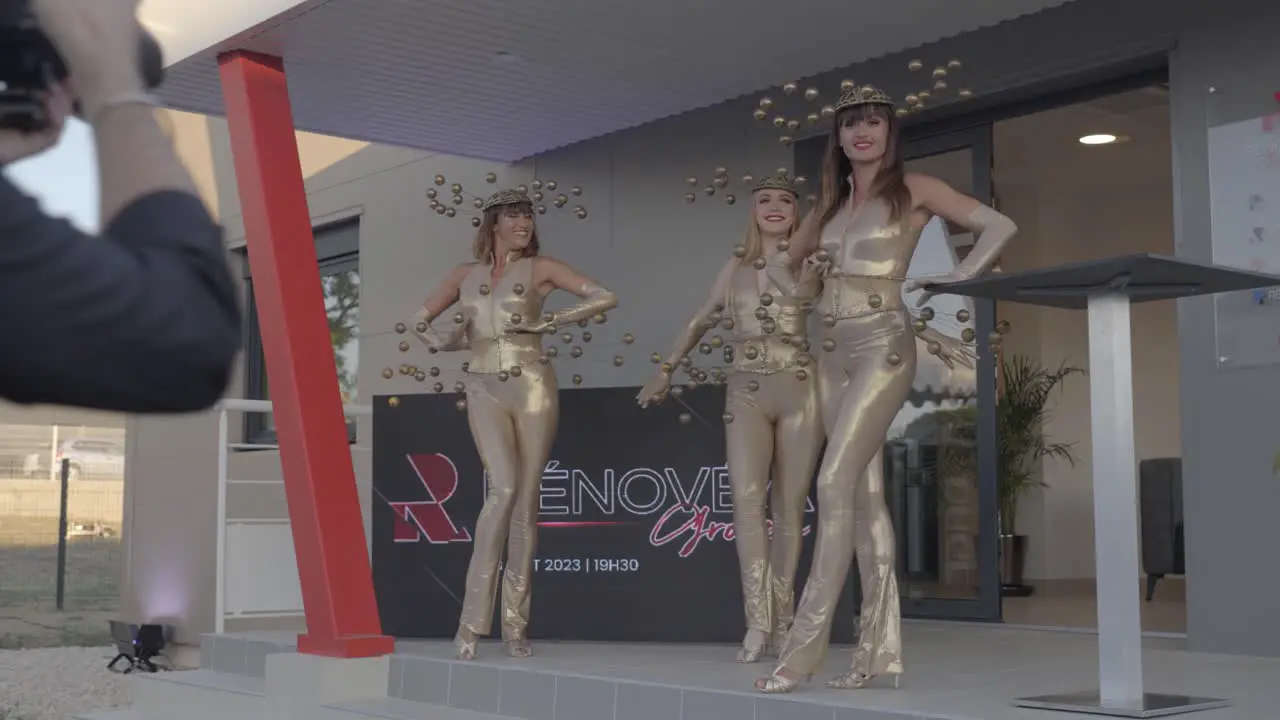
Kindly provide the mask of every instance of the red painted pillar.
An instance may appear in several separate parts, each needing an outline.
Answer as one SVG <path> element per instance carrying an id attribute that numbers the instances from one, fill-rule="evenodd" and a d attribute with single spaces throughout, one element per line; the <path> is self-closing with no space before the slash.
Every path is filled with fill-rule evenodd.
<path id="1" fill-rule="evenodd" d="M 378 656 L 393 652 L 394 640 L 382 635 L 337 377 L 283 63 L 280 59 L 237 50 L 218 59 L 260 326 L 308 631 L 298 639 L 298 652 L 346 658 Z"/>

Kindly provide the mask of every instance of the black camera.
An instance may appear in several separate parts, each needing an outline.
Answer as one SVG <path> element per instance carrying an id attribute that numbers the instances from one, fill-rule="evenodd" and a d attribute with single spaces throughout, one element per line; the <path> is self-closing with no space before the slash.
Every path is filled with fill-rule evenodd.
<path id="1" fill-rule="evenodd" d="M 68 71 L 64 60 L 38 25 L 30 8 L 30 0 L 0 0 L 0 129 L 33 132 L 47 128 L 50 121 L 38 95 L 67 78 Z M 163 78 L 163 64 L 161 48 L 155 38 L 144 29 L 140 29 L 139 70 L 148 89 L 158 87 Z"/>

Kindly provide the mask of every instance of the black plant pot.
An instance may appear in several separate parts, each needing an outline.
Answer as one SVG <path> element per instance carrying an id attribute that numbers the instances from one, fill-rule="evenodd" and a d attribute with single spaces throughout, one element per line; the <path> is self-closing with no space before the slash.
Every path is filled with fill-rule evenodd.
<path id="1" fill-rule="evenodd" d="M 1034 590 L 1031 586 L 1024 584 L 1024 572 L 1026 556 L 1027 536 L 1014 534 L 1010 535 L 1002 534 L 999 539 L 1000 576 L 1003 596 L 1024 597 L 1031 595 Z"/>

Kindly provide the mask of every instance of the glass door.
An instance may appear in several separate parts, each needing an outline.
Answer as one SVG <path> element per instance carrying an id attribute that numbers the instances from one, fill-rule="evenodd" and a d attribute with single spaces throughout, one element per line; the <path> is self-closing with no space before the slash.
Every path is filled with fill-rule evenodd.
<path id="1" fill-rule="evenodd" d="M 966 329 L 972 330 L 978 356 L 976 368 L 948 367 L 921 346 L 916 379 L 911 394 L 889 431 L 883 453 L 887 499 L 897 535 L 897 562 L 903 613 L 907 617 L 998 621 L 1001 617 L 995 465 L 995 426 L 996 360 L 984 341 L 996 326 L 994 302 L 938 295 L 927 306 L 933 310 L 928 326 L 954 337 L 967 336 Z M 906 138 L 903 148 L 906 171 L 932 175 L 987 204 L 992 202 L 992 154 L 990 125 L 922 138 Z M 947 272 L 963 259 L 974 242 L 971 232 L 936 218 L 925 229 L 908 274 L 912 276 Z M 820 137 L 796 145 L 796 174 L 818 179 L 826 138 Z M 856 599 L 859 582 L 851 576 L 852 590 Z M 915 294 L 907 298 L 911 307 L 915 307 Z"/>

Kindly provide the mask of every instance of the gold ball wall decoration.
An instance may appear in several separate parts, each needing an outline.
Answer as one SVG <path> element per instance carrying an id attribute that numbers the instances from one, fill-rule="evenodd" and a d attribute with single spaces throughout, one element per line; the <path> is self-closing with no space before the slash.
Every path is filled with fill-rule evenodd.
<path id="1" fill-rule="evenodd" d="M 716 192 L 716 188 L 712 185 L 709 184 L 704 187 L 704 193 L 709 196 L 713 196 Z"/>
<path id="2" fill-rule="evenodd" d="M 634 335 L 628 332 L 622 336 L 622 342 L 629 345 L 634 343 L 635 338 Z"/>
<path id="3" fill-rule="evenodd" d="M 662 359 L 659 353 L 653 353 L 650 357 L 650 361 L 654 364 L 658 364 L 662 363 Z"/>
<path id="4" fill-rule="evenodd" d="M 920 71 L 923 67 L 923 62 L 918 59 L 913 59 L 909 61 L 907 66 L 909 71 Z"/>
<path id="5" fill-rule="evenodd" d="M 519 313 L 513 313 L 510 318 L 511 323 L 517 325 L 521 324 L 523 321 L 523 316 Z"/>
<path id="6" fill-rule="evenodd" d="M 465 317 L 460 311 L 453 316 L 453 320 L 455 324 L 461 324 L 465 322 Z"/>
<path id="7" fill-rule="evenodd" d="M 466 388 L 464 382 L 459 381 L 454 384 L 454 392 L 461 393 L 465 392 Z"/>
<path id="8" fill-rule="evenodd" d="M 623 366 L 625 362 L 625 358 L 620 355 L 615 355 L 613 359 L 613 363 L 615 367 L 619 367 Z"/>
<path id="9" fill-rule="evenodd" d="M 588 343 L 593 339 L 592 333 L 588 332 L 582 332 L 581 337 L 582 341 Z"/>
<path id="10" fill-rule="evenodd" d="M 964 328 L 961 332 L 961 339 L 965 342 L 973 342 L 976 337 L 976 332 L 971 328 Z"/>
<path id="11" fill-rule="evenodd" d="M 920 318 L 916 318 L 912 323 L 913 329 L 918 333 L 923 332 L 927 329 L 928 325 L 924 320 Z"/>
<path id="12" fill-rule="evenodd" d="M 518 378 L 522 376 L 522 368 L 519 366 L 513 366 L 510 370 L 510 376 L 514 378 Z"/>
<path id="13" fill-rule="evenodd" d="M 759 101 L 758 105 L 760 109 L 767 111 L 773 107 L 773 100 L 769 97 L 762 97 Z"/>
<path id="14" fill-rule="evenodd" d="M 786 125 L 787 119 L 783 116 L 778 115 L 773 118 L 773 124 L 775 127 L 780 129 Z"/>
<path id="15" fill-rule="evenodd" d="M 569 333 L 563 333 L 561 336 L 562 343 L 569 344 L 573 341 L 573 336 Z"/>
<path id="16" fill-rule="evenodd" d="M 988 334 L 988 342 L 993 346 L 998 346 L 1003 340 L 1002 334 L 997 331 L 994 331 Z"/>
<path id="17" fill-rule="evenodd" d="M 678 385 L 670 388 L 670 393 L 673 397 L 678 399 L 682 397 L 685 391 L 685 387 Z"/>
<path id="18" fill-rule="evenodd" d="M 954 58 L 948 62 L 947 67 L 951 70 L 956 70 L 960 69 L 963 65 L 962 60 Z"/>
<path id="19" fill-rule="evenodd" d="M 580 358 L 583 354 L 583 349 L 579 346 L 574 346 L 570 352 L 571 357 L 576 358 Z"/>
<path id="20" fill-rule="evenodd" d="M 789 240 L 785 239 L 780 239 L 777 243 L 776 247 L 779 252 L 786 252 L 790 250 L 791 245 Z"/>
<path id="21" fill-rule="evenodd" d="M 399 334 L 404 334 L 407 330 L 406 324 L 401 322 L 395 325 L 395 332 Z"/>
<path id="22" fill-rule="evenodd" d="M 549 209 L 544 205 L 540 204 L 536 206 L 535 211 L 540 215 L 545 215 Z"/>
<path id="23" fill-rule="evenodd" d="M 822 321 L 825 326 L 830 328 L 835 326 L 837 322 L 837 318 L 832 314 L 828 313 L 823 316 Z"/>
<path id="24" fill-rule="evenodd" d="M 607 321 L 607 315 L 604 313 L 599 313 L 594 315 L 592 319 L 596 324 L 605 324 Z"/>
<path id="25" fill-rule="evenodd" d="M 397 407 L 400 403 L 399 397 L 393 396 L 387 399 L 388 405 L 391 407 Z"/>
<path id="26" fill-rule="evenodd" d="M 559 352 L 558 348 L 553 346 L 549 347 L 545 350 L 545 355 L 551 358 L 558 357 Z"/>
<path id="27" fill-rule="evenodd" d="M 761 384 L 756 380 L 753 379 L 748 381 L 746 385 L 746 389 L 751 392 L 755 392 L 759 390 Z"/>
<path id="28" fill-rule="evenodd" d="M 816 100 L 820 95 L 819 91 L 815 88 L 809 87 L 804 92 L 804 99 L 811 102 Z"/>
<path id="29" fill-rule="evenodd" d="M 727 412 L 722 415 L 722 419 L 725 424 L 731 424 L 734 420 L 734 414 Z"/>
<path id="30" fill-rule="evenodd" d="M 965 99 L 971 98 L 974 94 L 972 90 L 967 88 L 962 88 L 957 93 L 960 98 Z"/>
<path id="31" fill-rule="evenodd" d="M 783 93 L 787 95 L 792 95 L 796 93 L 798 89 L 797 83 L 792 82 L 788 82 L 783 85 L 782 88 Z"/>
<path id="32" fill-rule="evenodd" d="M 434 366 L 429 369 L 429 374 L 433 377 L 437 377 L 442 373 L 439 367 Z"/>
<path id="33" fill-rule="evenodd" d="M 824 105 L 820 110 L 820 115 L 824 118 L 828 119 L 834 117 L 836 113 L 835 109 L 833 105 Z"/>
<path id="34" fill-rule="evenodd" d="M 958 321 L 963 323 L 969 321 L 971 317 L 970 312 L 966 309 L 961 309 L 956 312 L 955 316 Z"/>
<path id="35" fill-rule="evenodd" d="M 429 327 L 426 322 L 418 322 L 415 327 L 416 331 L 419 333 L 425 333 L 428 331 Z"/>
<path id="36" fill-rule="evenodd" d="M 941 344 L 936 341 L 931 341 L 926 344 L 927 351 L 931 354 L 934 355 L 940 355 L 941 351 Z"/>
<path id="37" fill-rule="evenodd" d="M 1007 334 L 1011 329 L 1011 325 L 1009 321 L 1005 320 L 1000 320 L 1002 321 L 997 322 L 995 328 L 996 332 L 1002 334 Z"/>
<path id="38" fill-rule="evenodd" d="M 713 350 L 712 346 L 708 343 L 701 343 L 699 346 L 699 352 L 702 354 L 707 355 L 711 354 Z"/>
<path id="39" fill-rule="evenodd" d="M 523 284 L 518 283 L 512 286 L 513 293 L 519 296 L 523 295 L 525 291 Z"/>
<path id="40" fill-rule="evenodd" d="M 794 142 L 794 138 L 788 135 L 784 135 L 779 137 L 779 141 L 782 145 L 787 146 L 791 146 Z"/>
<path id="41" fill-rule="evenodd" d="M 382 372 L 382 377 L 385 379 L 390 379 L 394 377 L 395 373 L 391 368 L 385 368 Z"/>
<path id="42" fill-rule="evenodd" d="M 475 198 L 472 202 L 472 206 L 477 210 L 483 208 L 483 200 L 479 198 Z"/>
<path id="43" fill-rule="evenodd" d="M 582 385 L 583 381 L 583 377 L 579 374 L 572 375 L 572 381 L 573 385 L 578 386 Z"/>
<path id="44" fill-rule="evenodd" d="M 436 174 L 434 178 L 434 183 L 438 186 L 442 186 L 447 182 L 444 176 L 440 174 Z"/>
<path id="45" fill-rule="evenodd" d="M 753 266 L 756 269 L 761 270 L 765 269 L 767 262 L 762 258 L 758 258 L 753 262 Z"/>
<path id="46" fill-rule="evenodd" d="M 933 89 L 937 91 L 945 91 L 948 87 L 948 82 L 944 79 L 939 79 L 934 82 Z"/>
<path id="47" fill-rule="evenodd" d="M 445 215 L 452 218 L 456 216 L 456 208 L 450 207 L 445 209 Z"/>
<path id="48" fill-rule="evenodd" d="M 695 188 L 698 184 L 698 178 L 694 176 L 689 176 L 691 177 L 686 178 L 686 183 Z"/>
<path id="49" fill-rule="evenodd" d="M 497 375 L 499 381 L 504 382 L 508 380 L 510 376 L 508 372 L 504 370 L 499 372 Z"/>
<path id="50" fill-rule="evenodd" d="M 808 377 L 808 372 L 803 369 L 798 369 L 795 373 L 797 379 L 804 382 Z"/>
<path id="51" fill-rule="evenodd" d="M 819 249 L 814 253 L 814 257 L 817 262 L 826 262 L 830 261 L 831 257 L 830 252 L 825 249 Z"/>
<path id="52" fill-rule="evenodd" d="M 485 175 L 484 179 L 486 183 L 493 184 L 497 182 L 497 174 L 490 172 Z"/>
<path id="53" fill-rule="evenodd" d="M 687 192 L 684 197 L 686 203 L 694 203 L 696 200 L 696 195 L 692 192 Z"/>
<path id="54" fill-rule="evenodd" d="M 873 294 L 868 297 L 868 304 L 871 308 L 875 309 L 879 309 L 883 304 L 883 298 L 877 294 Z"/>
<path id="55" fill-rule="evenodd" d="M 570 192 L 570 194 L 576 197 L 582 196 L 583 192 L 583 188 L 580 186 L 572 186 Z"/>
<path id="56" fill-rule="evenodd" d="M 895 115 L 899 117 L 903 117 L 907 115 L 910 111 L 906 108 L 900 108 L 895 108 Z"/>
<path id="57" fill-rule="evenodd" d="M 473 227 L 479 228 L 482 223 L 481 217 L 471 217 L 471 223 Z"/>
<path id="58" fill-rule="evenodd" d="M 730 194 L 726 194 L 725 199 L 726 204 L 730 205 L 734 205 L 736 202 L 736 196 L 731 193 Z"/>
<path id="59" fill-rule="evenodd" d="M 947 77 L 948 73 L 947 68 L 940 66 L 933 68 L 932 77 L 936 79 L 941 78 Z"/>
<path id="60" fill-rule="evenodd" d="M 523 184 L 518 185 L 516 189 L 518 193 L 527 194 L 528 192 L 528 187 Z"/>
<path id="61" fill-rule="evenodd" d="M 489 295 L 491 291 L 489 285 L 485 284 L 481 284 L 478 289 L 480 295 L 485 296 Z"/>
<path id="62" fill-rule="evenodd" d="M 414 373 L 414 377 L 416 381 L 421 382 L 425 381 L 427 376 L 425 372 L 419 370 Z"/>
<path id="63" fill-rule="evenodd" d="M 848 79 L 843 79 L 840 84 L 840 88 L 842 92 L 848 92 L 854 89 L 856 85 L 852 80 Z"/>
<path id="64" fill-rule="evenodd" d="M 440 382 L 433 383 L 432 390 L 436 393 L 442 393 L 444 390 L 444 384 Z"/>
<path id="65" fill-rule="evenodd" d="M 749 173 L 747 173 L 742 176 L 742 182 L 745 184 L 749 184 L 753 183 L 755 179 L 753 175 Z"/>
<path id="66" fill-rule="evenodd" d="M 932 321 L 935 317 L 935 312 L 933 308 L 929 307 L 925 307 L 920 310 L 920 316 L 923 320 L 928 321 Z"/>
<path id="67" fill-rule="evenodd" d="M 811 124 L 815 124 L 820 122 L 821 118 L 820 114 L 816 112 L 812 112 L 806 115 L 806 121 Z"/>
<path id="68" fill-rule="evenodd" d="M 896 352 L 890 352 L 886 357 L 886 362 L 891 366 L 897 366 L 901 364 L 902 358 L 900 354 Z"/>
<path id="69" fill-rule="evenodd" d="M 401 341 L 399 344 L 399 348 L 401 352 L 407 352 L 410 348 L 410 344 L 406 341 Z"/>
<path id="70" fill-rule="evenodd" d="M 718 189 L 722 189 L 727 186 L 728 180 L 726 177 L 717 175 L 713 179 L 712 184 Z"/>
<path id="71" fill-rule="evenodd" d="M 766 110 L 761 108 L 756 108 L 752 114 L 754 118 L 758 121 L 762 121 L 768 119 L 768 114 Z"/>
<path id="72" fill-rule="evenodd" d="M 760 304 L 764 307 L 768 307 L 772 305 L 774 301 L 773 295 L 766 293 L 760 295 L 759 300 Z"/>
<path id="73" fill-rule="evenodd" d="M 457 183 L 452 184 L 450 189 L 452 193 L 456 196 L 460 195 L 462 193 L 463 189 L 461 185 Z"/>
<path id="74" fill-rule="evenodd" d="M 465 411 L 467 408 L 467 402 L 465 398 L 460 398 L 455 402 L 455 406 L 458 411 Z"/>

